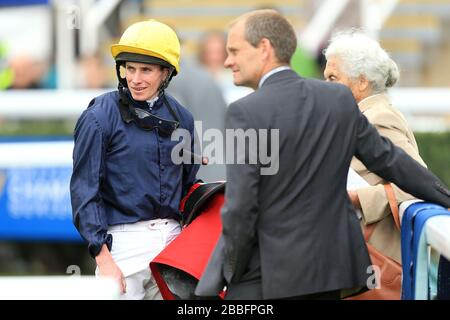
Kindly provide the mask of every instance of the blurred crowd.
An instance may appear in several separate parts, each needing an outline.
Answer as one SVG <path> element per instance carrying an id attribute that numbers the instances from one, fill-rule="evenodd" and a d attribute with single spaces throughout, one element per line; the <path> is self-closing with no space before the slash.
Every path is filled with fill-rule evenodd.
<path id="1" fill-rule="evenodd" d="M 58 89 L 58 83 L 56 65 L 54 61 L 43 61 L 34 57 L 31 52 L 10 53 L 8 44 L 0 40 L 0 90 L 29 89 Z M 223 68 L 226 57 L 226 34 L 219 30 L 211 30 L 205 32 L 200 38 L 193 53 L 186 49 L 182 54 L 181 60 L 190 60 L 199 70 L 209 73 L 213 81 L 220 89 L 224 99 L 227 104 L 253 91 L 243 87 L 236 87 L 233 83 L 231 70 Z M 116 87 L 116 80 L 112 60 L 109 55 L 98 52 L 93 54 L 78 57 L 75 67 L 76 71 L 73 85 L 73 89 L 104 89 Z M 299 48 L 293 58 L 293 69 L 303 76 L 320 78 L 324 67 L 321 57 L 311 57 Z"/>
<path id="2" fill-rule="evenodd" d="M 0 90 L 29 89 L 57 89 L 57 77 L 55 65 L 51 63 L 41 61 L 33 57 L 32 54 L 25 52 L 13 55 L 8 55 L 8 45 L 0 43 Z M 110 86 L 108 79 L 108 71 L 100 56 L 96 54 L 79 58 L 77 62 L 77 76 L 75 80 L 75 89 L 97 89 L 106 88 Z"/>

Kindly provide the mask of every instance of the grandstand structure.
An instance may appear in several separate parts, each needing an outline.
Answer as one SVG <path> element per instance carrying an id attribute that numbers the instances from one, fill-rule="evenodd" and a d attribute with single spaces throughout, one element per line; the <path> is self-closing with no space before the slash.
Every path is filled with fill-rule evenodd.
<path id="1" fill-rule="evenodd" d="M 165 0 L 145 0 L 145 6 L 144 15 L 160 20 L 174 27 L 177 31 L 182 39 L 186 41 L 186 46 L 191 52 L 195 52 L 197 43 L 203 33 L 212 30 L 226 31 L 228 23 L 238 16 L 246 12 L 256 9 L 268 8 L 275 9 L 284 14 L 297 30 L 301 30 L 308 21 L 308 16 L 305 8 L 308 1 L 304 0 L 282 0 L 278 1 L 256 0 L 218 0 L 214 1 L 202 0 L 185 1 L 175 0 L 163 1 Z"/>
<path id="2" fill-rule="evenodd" d="M 450 0 L 407 0 L 389 1 L 333 0 L 334 3 L 345 3 L 343 10 L 330 30 L 354 27 L 366 27 L 365 20 L 370 14 L 365 14 L 364 10 L 370 5 L 386 2 L 394 3 L 393 9 L 379 27 L 378 36 L 382 45 L 399 65 L 403 75 L 399 84 L 403 86 L 444 86 L 450 84 L 450 58 L 450 31 Z M 257 8 L 273 8 L 283 13 L 294 26 L 300 36 L 315 14 L 327 0 L 310 1 L 306 0 L 217 0 L 213 1 L 205 0 L 144 0 L 138 14 L 130 16 L 122 21 L 122 28 L 139 19 L 151 17 L 165 22 L 174 27 L 185 42 L 188 53 L 195 53 L 200 35 L 209 30 L 219 30 L 226 31 L 226 26 L 232 19 L 241 14 Z M 327 41 L 328 32 L 322 41 Z M 327 22 L 321 21 L 322 25 Z"/>
<path id="3" fill-rule="evenodd" d="M 450 86 L 450 80 L 445 74 L 450 74 L 450 35 L 449 31 L 450 25 L 450 1 L 446 0 L 400 0 L 392 14 L 385 22 L 380 33 L 381 45 L 390 52 L 394 60 L 399 63 L 403 75 L 400 84 L 404 86 Z"/>

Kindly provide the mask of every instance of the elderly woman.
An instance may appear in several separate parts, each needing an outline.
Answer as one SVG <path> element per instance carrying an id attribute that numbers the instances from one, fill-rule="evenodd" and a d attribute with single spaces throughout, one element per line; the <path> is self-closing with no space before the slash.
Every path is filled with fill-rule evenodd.
<path id="1" fill-rule="evenodd" d="M 380 46 L 378 42 L 359 32 L 352 31 L 339 34 L 332 38 L 329 46 L 324 52 L 327 62 L 324 74 L 325 80 L 343 84 L 349 87 L 353 94 L 361 111 L 376 128 L 381 135 L 388 138 L 395 144 L 424 166 L 426 166 L 419 154 L 415 138 L 404 117 L 391 103 L 387 94 L 387 89 L 393 86 L 399 78 L 399 71 L 396 64 Z M 387 182 L 368 170 L 358 159 L 352 158 L 351 167 L 371 185 L 354 191 L 348 191 L 354 207 L 361 209 L 364 225 L 377 223 L 369 242 L 382 253 L 401 263 L 400 232 L 396 227 L 383 184 Z M 399 203 L 414 198 L 393 185 L 396 198 Z"/>

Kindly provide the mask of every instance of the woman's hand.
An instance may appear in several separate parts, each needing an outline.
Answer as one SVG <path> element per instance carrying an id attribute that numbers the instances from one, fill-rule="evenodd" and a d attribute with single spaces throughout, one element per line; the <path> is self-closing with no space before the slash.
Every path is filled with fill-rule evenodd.
<path id="1" fill-rule="evenodd" d="M 348 194 L 351 201 L 353 205 L 356 209 L 361 209 L 361 206 L 358 195 L 356 191 L 348 190 Z"/>

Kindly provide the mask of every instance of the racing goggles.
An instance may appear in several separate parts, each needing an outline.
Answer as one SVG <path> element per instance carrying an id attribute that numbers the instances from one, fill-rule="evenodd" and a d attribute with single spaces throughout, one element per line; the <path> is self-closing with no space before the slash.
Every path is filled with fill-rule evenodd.
<path id="1" fill-rule="evenodd" d="M 144 130 L 149 131 L 156 129 L 161 136 L 170 136 L 180 125 L 180 121 L 169 120 L 161 118 L 145 110 L 139 108 L 131 107 L 136 122 L 138 126 Z"/>

